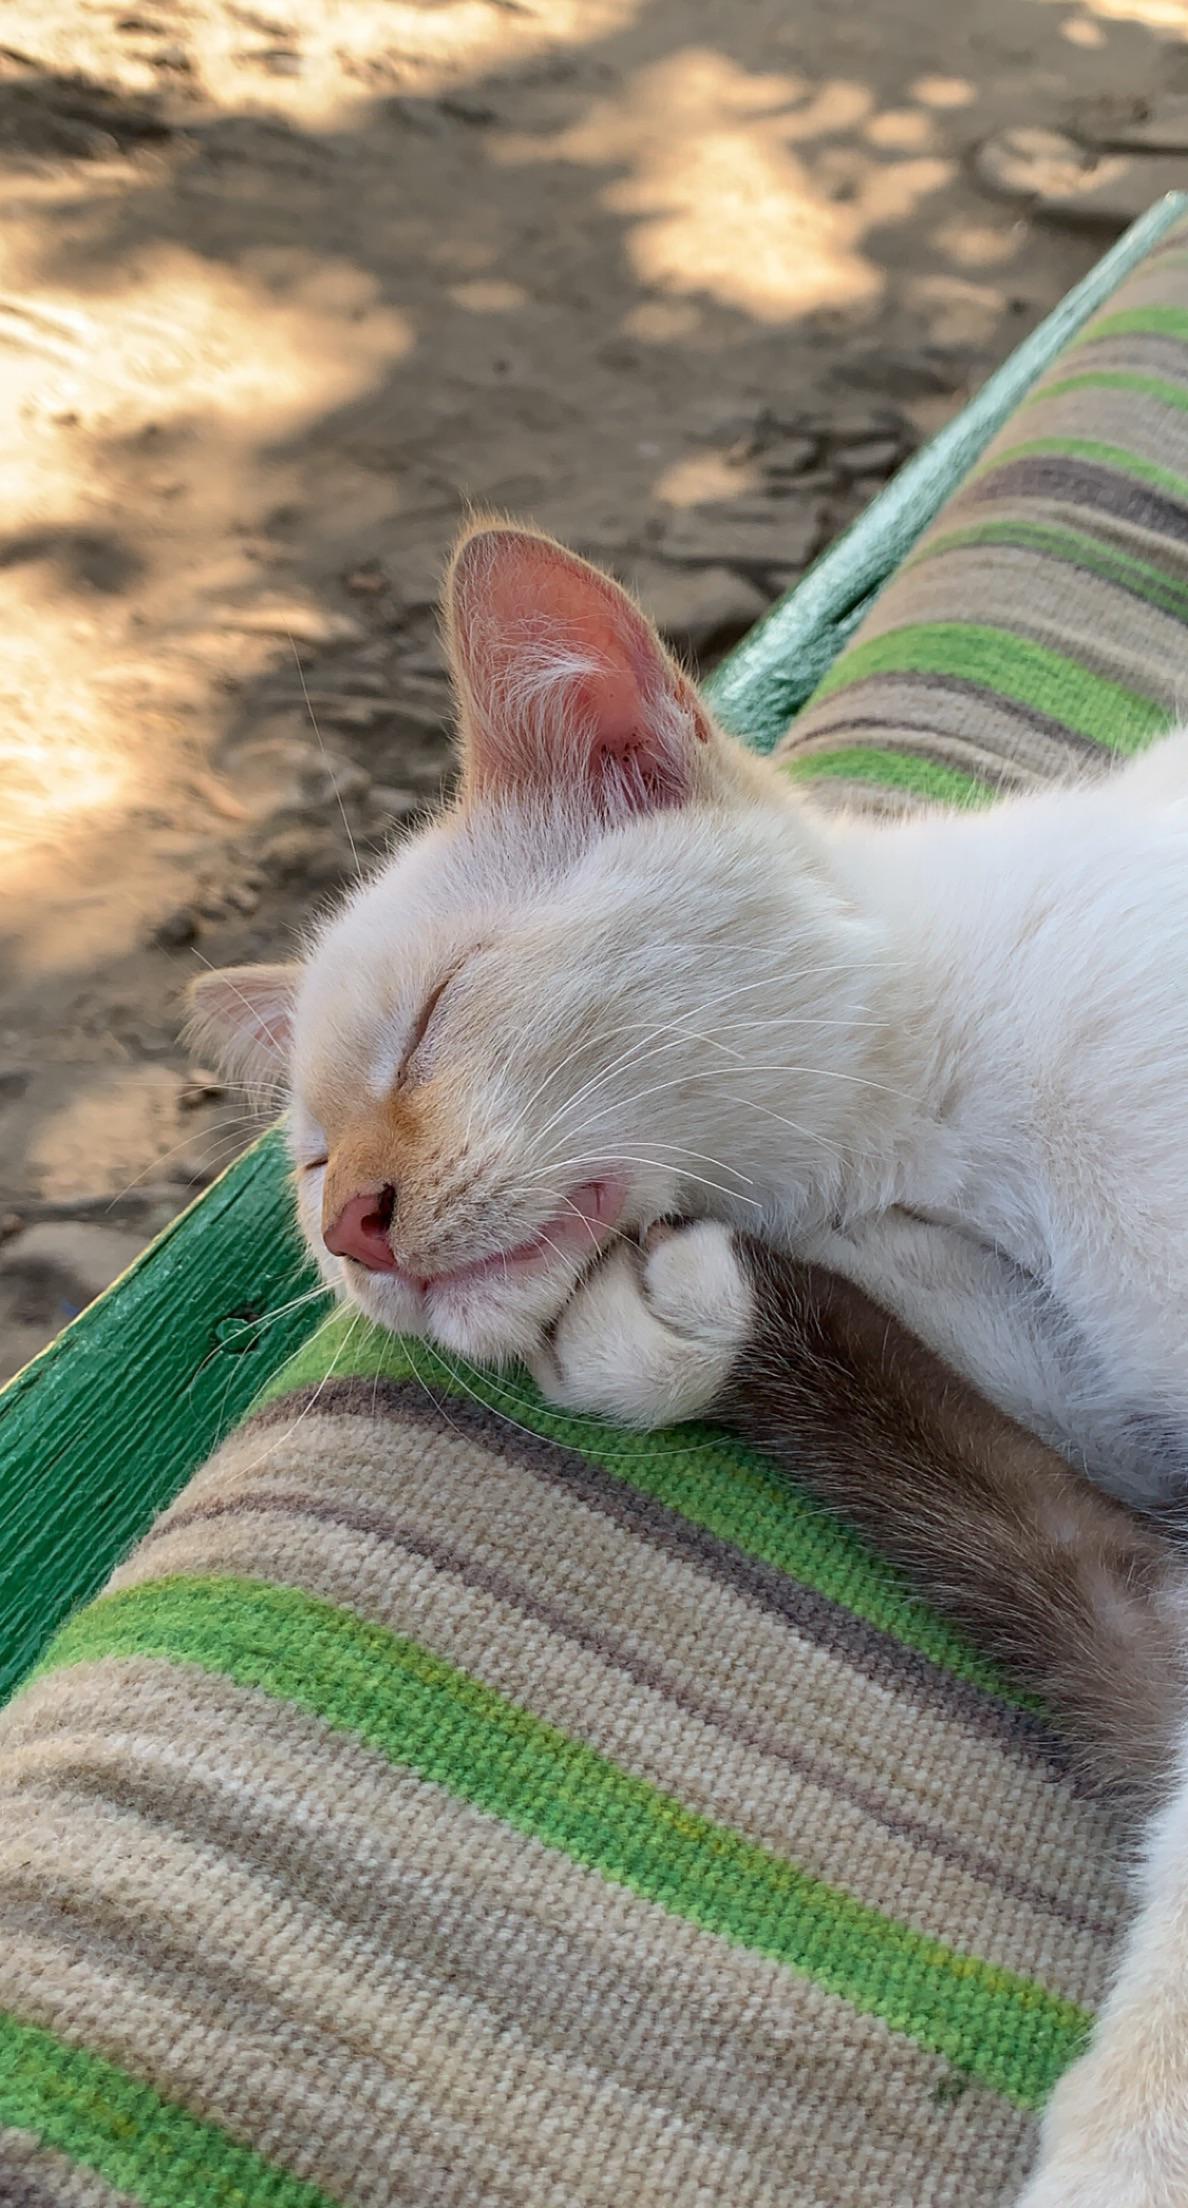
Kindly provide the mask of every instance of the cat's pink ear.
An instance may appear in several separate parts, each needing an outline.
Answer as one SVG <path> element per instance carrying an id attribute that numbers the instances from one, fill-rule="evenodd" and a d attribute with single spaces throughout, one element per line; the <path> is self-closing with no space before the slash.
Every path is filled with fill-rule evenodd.
<path id="1" fill-rule="evenodd" d="M 472 794 L 536 792 L 578 799 L 608 819 L 684 803 L 692 788 L 699 750 L 710 738 L 710 724 L 693 688 L 673 663 L 648 621 L 618 584 L 551 540 L 513 528 L 491 527 L 467 536 L 455 557 L 448 589 L 448 621 L 452 656 L 462 704 L 467 788 Z"/>
<path id="2" fill-rule="evenodd" d="M 249 1084 L 284 1081 L 289 1063 L 293 1014 L 300 968 L 295 965 L 258 965 L 208 971 L 195 979 L 188 992 L 189 1021 L 187 1030 L 191 1045 L 218 1065 L 221 1070 Z"/>

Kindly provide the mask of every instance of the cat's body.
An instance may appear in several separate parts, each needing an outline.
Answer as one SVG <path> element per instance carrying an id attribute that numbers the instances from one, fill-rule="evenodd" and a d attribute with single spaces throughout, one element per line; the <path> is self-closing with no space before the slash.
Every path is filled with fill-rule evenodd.
<path id="1" fill-rule="evenodd" d="M 1188 1142 L 1188 733 L 1105 780 L 968 815 L 877 827 L 814 818 L 783 778 L 723 739 L 638 613 L 613 585 L 541 538 L 491 529 L 464 541 L 450 585 L 451 632 L 467 767 L 459 804 L 362 887 L 312 947 L 305 969 L 247 969 L 200 984 L 200 1014 L 241 1057 L 288 1073 L 302 1218 L 329 1279 L 379 1321 L 480 1359 L 520 1353 L 557 1400 L 649 1425 L 718 1406 L 822 1468 L 826 1486 L 976 1625 L 1000 1620 L 995 1637 L 1100 1737 L 1111 1774 L 1150 1783 L 1181 1723 L 1178 1656 L 1188 1611 L 1178 1564 L 1044 1445 L 1133 1503 L 1188 1501 Z M 1093 2153 L 1062 2117 L 1026 2208 L 1167 2208 L 1188 2202 L 1188 1784 L 1173 1788 L 1150 1857 L 1153 1898 L 1126 1969 L 1136 1974 L 1090 2057 Z M 832 1375 L 805 1348 L 803 1258 L 848 1276 L 844 1350 L 868 1405 L 894 1405 L 897 1423 L 859 1427 L 871 1446 L 838 1448 Z M 642 1256 L 638 1238 L 672 1215 L 704 1222 Z M 895 1315 L 980 1392 L 959 1387 L 884 1314 Z M 778 1386 L 761 1384 L 780 1342 L 773 1292 L 790 1329 Z M 897 1486 L 886 1446 L 910 1416 L 911 1442 Z M 767 1361 L 738 1381 L 761 1334 Z M 1076 2072 L 1060 2106 L 1085 2106 Z M 1123 2122 L 1142 2139 L 1120 2161 Z"/>
<path id="2" fill-rule="evenodd" d="M 911 1105 L 870 1093 L 858 1145 L 885 1167 L 841 1176 L 835 1235 L 815 1238 L 811 1251 L 862 1282 L 999 1404 L 1124 1498 L 1146 1504 L 1188 1498 L 1188 970 L 1188 731 L 1105 779 L 955 818 L 934 815 L 893 827 L 840 827 L 830 853 L 857 907 L 872 914 L 891 947 L 884 1063 Z"/>

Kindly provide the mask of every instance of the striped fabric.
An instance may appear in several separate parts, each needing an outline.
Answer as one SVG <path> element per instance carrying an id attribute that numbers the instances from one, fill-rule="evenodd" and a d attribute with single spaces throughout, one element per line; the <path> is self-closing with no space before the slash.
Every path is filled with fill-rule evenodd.
<path id="1" fill-rule="evenodd" d="M 1049 369 L 877 599 L 870 613 L 778 749 L 792 770 L 834 802 L 891 811 L 931 802 L 985 803 L 1001 792 L 1075 774 L 1128 754 L 1188 708 L 1188 222 L 1179 222 Z"/>
<path id="2" fill-rule="evenodd" d="M 689 1429 L 647 1443 L 548 1412 L 528 1390 L 450 1371 L 341 1317 L 331 1319 L 90 1608 L 68 1627 L 0 1730 L 0 2198 L 4 2203 L 309 2208 L 340 2204 L 874 2208 L 1007 2202 L 1026 2162 L 1036 2108 L 1079 2042 L 1101 1984 L 1122 1904 L 1101 1813 L 1075 1797 L 1045 1725 L 838 1524 L 721 1436 Z"/>
<path id="3" fill-rule="evenodd" d="M 986 2208 L 1007 2208 L 1034 2147 L 1035 2110 L 1082 2040 L 1114 1947 L 1124 1897 L 1105 1814 L 1076 1795 L 1045 1722 L 832 1519 L 757 1458 L 707 1429 L 642 1440 L 549 1413 L 528 1388 L 459 1371 L 332 1315 L 0 1717 L 0 2203 L 3 2208 Z M 977 800 L 1141 743 L 1175 703 L 1188 589 L 1188 231 L 1157 250 L 1035 394 L 894 581 L 796 729 L 795 766 L 844 798 Z"/>

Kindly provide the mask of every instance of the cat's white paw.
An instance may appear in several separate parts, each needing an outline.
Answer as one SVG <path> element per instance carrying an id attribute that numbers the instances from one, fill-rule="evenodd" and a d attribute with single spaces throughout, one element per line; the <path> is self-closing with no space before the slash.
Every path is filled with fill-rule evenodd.
<path id="1" fill-rule="evenodd" d="M 703 1222 L 686 1227 L 653 1229 L 643 1250 L 622 1245 L 614 1249 L 582 1279 L 533 1363 L 533 1374 L 547 1399 L 566 1408 L 597 1413 L 630 1425 L 649 1428 L 691 1418 L 708 1409 L 722 1390 L 752 1330 L 754 1300 L 750 1274 L 738 1255 L 732 1230 L 715 1223 Z"/>

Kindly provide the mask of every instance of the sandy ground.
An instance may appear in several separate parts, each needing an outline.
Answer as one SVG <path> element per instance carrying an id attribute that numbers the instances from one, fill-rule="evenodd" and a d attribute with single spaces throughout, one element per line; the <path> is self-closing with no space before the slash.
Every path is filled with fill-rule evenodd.
<path id="1" fill-rule="evenodd" d="M 431 798 L 448 763 L 448 710 L 432 615 L 440 563 L 468 501 L 526 513 L 632 578 L 682 647 L 708 660 L 755 616 L 1091 263 L 1112 232 L 1059 223 L 986 191 L 977 149 L 1001 130 L 1058 125 L 1099 95 L 1142 94 L 1183 68 L 1184 0 L 688 0 L 7 0 L 0 36 L 0 636 L 0 1372 L 45 1341 L 248 1137 L 235 1105 L 189 1065 L 177 1038 L 183 984 L 199 966 L 281 951 L 363 855 Z"/>

